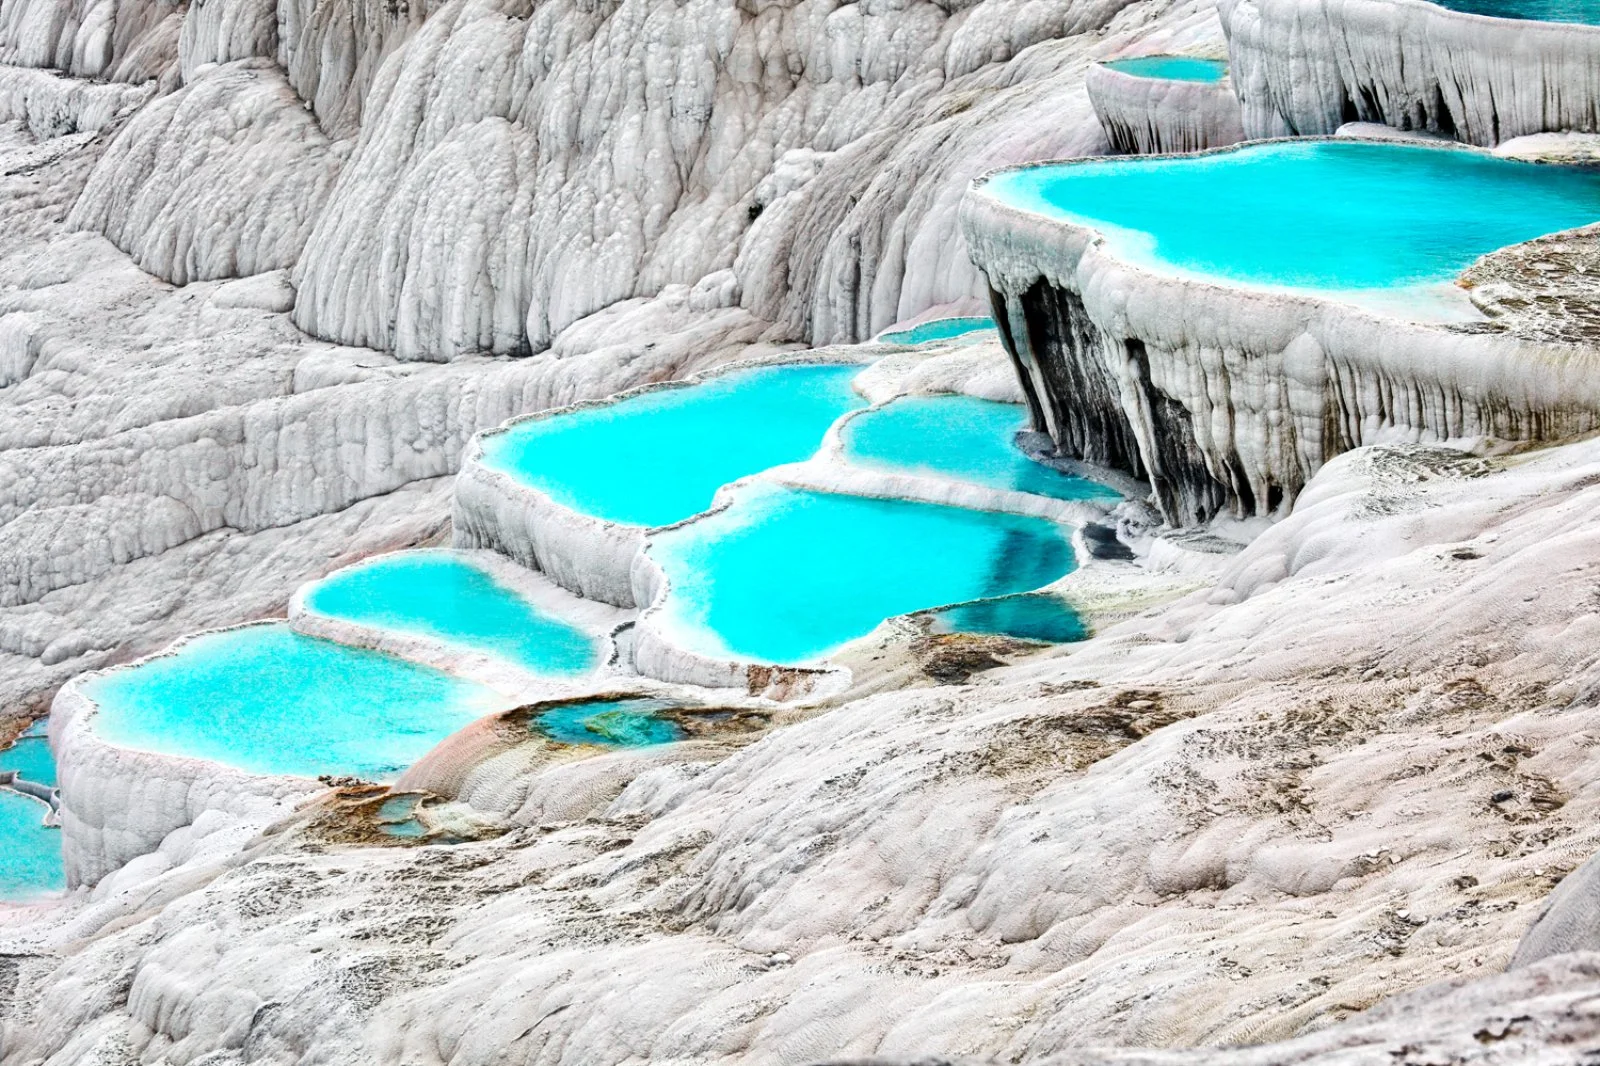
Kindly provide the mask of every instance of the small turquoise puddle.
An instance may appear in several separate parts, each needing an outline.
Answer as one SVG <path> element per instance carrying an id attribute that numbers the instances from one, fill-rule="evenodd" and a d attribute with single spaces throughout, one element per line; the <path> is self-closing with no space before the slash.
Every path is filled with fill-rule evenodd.
<path id="1" fill-rule="evenodd" d="M 1510 244 L 1600 220 L 1600 170 L 1501 160 L 1476 151 L 1403 145 L 1321 141 L 1272 143 L 1195 156 L 1113 160 L 1048 165 L 1001 173 L 988 183 L 990 193 L 1015 207 L 1096 227 L 1125 259 L 1168 271 L 1277 287 L 1350 292 L 1449 282 L 1479 256 Z"/>
<path id="2" fill-rule="evenodd" d="M 1448 0 L 1438 5 L 1459 12 L 1500 18 L 1584 24 L 1600 24 L 1600 4 L 1592 0 Z"/>
<path id="3" fill-rule="evenodd" d="M 1174 55 L 1156 55 L 1119 59 L 1107 61 L 1103 65 L 1109 69 L 1137 77 L 1208 83 L 1220 82 L 1227 75 L 1228 63 L 1224 60 Z"/>
<path id="4" fill-rule="evenodd" d="M 672 582 L 659 619 L 674 640 L 694 652 L 790 664 L 810 662 L 865 634 L 890 617 L 942 605 L 1036 589 L 1068 573 L 1075 566 L 1068 529 L 1043 520 L 944 506 L 796 490 L 765 483 L 748 485 L 729 509 L 657 536 L 649 550 Z"/>
<path id="5" fill-rule="evenodd" d="M 474 565 L 448 553 L 419 551 L 383 556 L 319 582 L 308 594 L 305 605 L 324 616 L 422 635 L 474 651 L 487 652 L 534 673 L 559 676 L 579 675 L 593 668 L 599 656 L 596 644 L 584 632 L 532 605 Z"/>
<path id="6" fill-rule="evenodd" d="M 877 339 L 881 342 L 903 345 L 914 345 L 936 341 L 948 340 L 982 331 L 991 330 L 995 327 L 992 319 L 985 317 L 950 317 L 930 320 L 906 329 L 881 334 Z"/>
<path id="7" fill-rule="evenodd" d="M 177 652 L 90 679 L 83 691 L 100 706 L 97 728 L 105 741 L 132 748 L 212 760 L 256 773 L 301 775 L 347 774 L 375 780 L 393 778 L 444 737 L 477 718 L 503 707 L 506 702 L 487 688 L 417 664 L 296 634 L 285 625 L 273 624 L 205 635 L 189 641 Z"/>
<path id="8" fill-rule="evenodd" d="M 1087 479 L 1070 476 L 1031 460 L 1014 443 L 1016 434 L 1028 426 L 1027 411 L 1019 405 L 954 395 L 899 398 L 884 406 L 854 416 L 845 424 L 842 435 L 845 457 L 858 465 L 951 477 L 995 488 L 1032 493 L 1057 499 L 1114 501 L 1120 498 L 1114 490 Z"/>
<path id="9" fill-rule="evenodd" d="M 1066 602 L 1055 596 L 1036 592 L 956 605 L 932 612 L 935 632 L 999 635 L 1046 643 L 1069 643 L 1085 639 L 1090 632 L 1077 613 Z"/>
<path id="10" fill-rule="evenodd" d="M 59 829 L 43 824 L 49 809 L 44 802 L 0 786 L 0 902 L 26 902 L 63 891 L 66 887 Z M 0 751 L 0 771 L 17 771 L 25 779 L 52 787 L 56 785 L 55 766 L 40 724 L 24 733 L 13 746 Z"/>
<path id="11" fill-rule="evenodd" d="M 635 747 L 669 743 L 683 738 L 684 732 L 674 721 L 656 715 L 673 706 L 665 701 L 646 699 L 565 704 L 534 718 L 533 727 L 551 740 L 565 744 L 616 747 Z"/>
<path id="12" fill-rule="evenodd" d="M 544 492 L 567 508 L 611 521 L 649 527 L 673 524 L 707 509 L 720 486 L 777 465 L 804 460 L 814 455 L 829 425 L 845 412 L 865 405 L 850 385 L 860 365 L 787 365 L 738 371 L 693 386 L 657 390 L 600 406 L 520 423 L 508 431 L 483 437 L 484 463 Z"/>
<path id="13" fill-rule="evenodd" d="M 385 800 L 379 807 L 376 818 L 382 831 L 387 835 L 398 838 L 419 838 L 424 835 L 425 829 L 416 813 L 419 801 L 416 795 L 400 795 Z"/>

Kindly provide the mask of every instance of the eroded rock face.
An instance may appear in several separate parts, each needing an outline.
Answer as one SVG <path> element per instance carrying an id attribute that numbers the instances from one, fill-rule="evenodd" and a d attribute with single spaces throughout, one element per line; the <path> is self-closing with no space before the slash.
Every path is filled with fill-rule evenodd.
<path id="1" fill-rule="evenodd" d="M 1553 130 L 1596 131 L 1600 92 L 1600 28 L 1587 25 L 1487 18 L 1458 12 L 1421 0 L 1294 0 L 1288 3 L 1259 3 L 1254 0 L 1221 0 L 1219 8 L 1229 40 L 1232 74 L 1244 105 L 1244 132 L 1250 137 L 1332 134 L 1343 123 L 1361 121 L 1445 134 L 1476 145 L 1492 146 L 1511 138 Z"/>
<path id="2" fill-rule="evenodd" d="M 1241 125 L 1239 101 L 1230 83 L 1175 80 L 1157 77 L 1137 77 L 1099 64 L 1089 67 L 1085 75 L 1086 90 L 1114 151 L 1126 154 L 1155 154 L 1188 152 L 1228 146 L 1246 139 Z"/>

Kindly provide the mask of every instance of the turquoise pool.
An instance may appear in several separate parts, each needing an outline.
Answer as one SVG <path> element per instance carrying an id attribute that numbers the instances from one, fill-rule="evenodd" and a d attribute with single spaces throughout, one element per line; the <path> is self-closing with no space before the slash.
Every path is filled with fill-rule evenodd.
<path id="1" fill-rule="evenodd" d="M 533 727 L 550 739 L 564 744 L 615 747 L 634 747 L 668 743 L 684 738 L 683 730 L 672 720 L 657 715 L 673 705 L 665 701 L 650 699 L 629 699 L 564 705 L 542 713 L 533 721 Z"/>
<path id="2" fill-rule="evenodd" d="M 484 463 L 544 492 L 566 507 L 607 520 L 648 527 L 672 524 L 707 509 L 720 486 L 771 467 L 812 457 L 833 420 L 864 403 L 850 385 L 860 365 L 787 365 L 737 371 L 691 387 L 658 390 L 600 406 L 521 423 L 506 432 L 484 437 Z"/>
<path id="3" fill-rule="evenodd" d="M 1436 0 L 1440 6 L 1466 13 L 1502 18 L 1584 24 L 1600 24 L 1600 4 L 1593 0 Z"/>
<path id="4" fill-rule="evenodd" d="M 0 901 L 24 902 L 62 891 L 66 888 L 62 856 L 60 830 L 43 824 L 48 809 L 45 803 L 0 787 L 0 857 Z"/>
<path id="5" fill-rule="evenodd" d="M 1095 482 L 1061 473 L 1032 460 L 1013 444 L 1017 433 L 1028 427 L 1028 414 L 1023 406 L 956 395 L 903 397 L 849 419 L 842 434 L 845 457 L 857 465 L 950 477 L 998 488 L 1069 500 L 1118 500 L 1118 493 Z"/>
<path id="6" fill-rule="evenodd" d="M 1050 165 L 1002 173 L 989 182 L 989 193 L 1019 208 L 1096 227 L 1124 258 L 1170 272 L 1276 287 L 1349 292 L 1446 283 L 1481 254 L 1527 239 L 1600 220 L 1600 170 L 1505 161 L 1476 151 L 1358 142 L 1312 141 L 1262 144 L 1199 156 L 1121 159 Z"/>
<path id="7" fill-rule="evenodd" d="M 296 634 L 283 624 L 250 627 L 194 638 L 174 654 L 89 679 L 83 689 L 100 707 L 97 729 L 106 741 L 133 748 L 213 760 L 256 773 L 301 775 L 348 774 L 378 780 L 393 778 L 444 737 L 478 717 L 504 707 L 505 701 L 486 688 L 400 659 Z"/>
<path id="8" fill-rule="evenodd" d="M 40 721 L 32 726 L 19 737 L 12 746 L 0 751 L 0 771 L 18 771 L 23 778 L 54 788 L 57 784 L 55 766 L 44 730 L 44 722 Z"/>
<path id="9" fill-rule="evenodd" d="M 1153 55 L 1110 60 L 1103 64 L 1106 68 L 1134 76 L 1159 79 L 1212 83 L 1220 82 L 1227 75 L 1228 65 L 1225 60 L 1201 58 L 1177 55 Z"/>
<path id="10" fill-rule="evenodd" d="M 1089 634 L 1088 628 L 1073 608 L 1060 598 L 1048 594 L 1024 593 L 1016 595 L 956 605 L 933 612 L 934 632 L 1002 635 L 1046 643 L 1069 643 L 1085 639 Z"/>
<path id="11" fill-rule="evenodd" d="M 330 617 L 422 635 L 471 650 L 489 653 L 536 673 L 561 676 L 577 675 L 593 668 L 598 660 L 597 644 L 581 630 L 539 609 L 474 565 L 451 553 L 418 551 L 390 554 L 337 574 L 314 586 L 304 601 L 310 609 Z"/>
<path id="12" fill-rule="evenodd" d="M 62 891 L 66 888 L 59 829 L 43 824 L 49 809 L 45 803 L 0 786 L 0 902 L 25 902 Z M 26 779 L 53 787 L 57 784 L 55 766 L 40 723 L 23 734 L 16 744 L 0 752 L 0 770 L 16 770 Z"/>
<path id="13" fill-rule="evenodd" d="M 912 345 L 952 339 L 995 328 L 993 320 L 987 317 L 950 317 L 930 320 L 906 329 L 881 334 L 877 339 L 882 342 L 905 345 Z"/>
<path id="14" fill-rule="evenodd" d="M 649 549 L 672 583 L 659 620 L 675 641 L 695 652 L 793 665 L 812 661 L 867 633 L 886 618 L 945 604 L 1036 589 L 1069 572 L 1074 566 L 1069 530 L 1042 520 L 943 506 L 804 491 L 759 482 L 747 487 L 729 509 L 657 537 Z"/>

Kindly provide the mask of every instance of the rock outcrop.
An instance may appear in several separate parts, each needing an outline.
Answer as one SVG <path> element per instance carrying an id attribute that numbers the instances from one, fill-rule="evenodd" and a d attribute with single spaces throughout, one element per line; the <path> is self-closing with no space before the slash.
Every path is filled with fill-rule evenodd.
<path id="1" fill-rule="evenodd" d="M 1114 151 L 1127 154 L 1181 153 L 1228 146 L 1246 139 L 1241 123 L 1239 100 L 1226 78 L 1216 83 L 1135 76 L 1097 63 L 1086 70 L 1084 87 Z"/>
<path id="2" fill-rule="evenodd" d="M 1219 10 L 1228 36 L 1231 73 L 1244 106 L 1243 125 L 1248 137 L 1329 135 L 1346 122 L 1363 121 L 1444 134 L 1479 146 L 1494 146 L 1507 139 L 1547 131 L 1600 131 L 1600 26 L 1492 18 L 1450 10 L 1424 0 L 1295 0 L 1265 4 L 1255 0 L 1219 0 Z"/>

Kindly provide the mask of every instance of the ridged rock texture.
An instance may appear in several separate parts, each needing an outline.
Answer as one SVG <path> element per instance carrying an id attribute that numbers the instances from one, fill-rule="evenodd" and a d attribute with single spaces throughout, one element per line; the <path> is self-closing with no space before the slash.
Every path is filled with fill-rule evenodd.
<path id="1" fill-rule="evenodd" d="M 454 473 L 468 437 L 511 416 L 676 376 L 820 337 L 856 339 L 902 318 L 983 292 L 954 220 L 967 181 L 998 163 L 1105 150 L 1080 78 L 1088 62 L 1147 38 L 1160 48 L 1221 47 L 1220 27 L 1206 2 L 1061 5 L 1002 0 L 889 9 L 833 3 L 517 5 L 266 4 L 221 0 L 189 5 L 6 0 L 0 7 L 0 45 L 1 69 L 0 350 L 0 691 L 9 709 L 35 706 L 75 671 L 155 650 L 176 636 L 281 610 L 290 589 L 343 560 L 362 521 L 389 547 L 437 535 L 449 508 L 408 516 L 383 497 Z M 75 81 L 43 65 L 124 81 Z"/>
<path id="2" fill-rule="evenodd" d="M 1419 323 L 1316 295 L 1261 291 L 1163 274 L 1121 261 L 1092 228 L 1017 209 L 984 192 L 980 184 L 963 207 L 962 221 L 972 254 L 990 281 L 995 317 L 1027 389 L 1037 428 L 1049 433 L 1063 453 L 1149 479 L 1164 517 L 1178 526 L 1203 522 L 1222 512 L 1244 518 L 1281 514 L 1324 462 L 1348 449 L 1392 439 L 1550 441 L 1600 428 L 1600 358 L 1591 346 L 1550 345 L 1533 336 Z"/>
<path id="3" fill-rule="evenodd" d="M 1154 154 L 1188 152 L 1229 146 L 1245 139 L 1241 121 L 1241 105 L 1228 80 L 1213 83 L 1135 76 L 1097 63 L 1085 72 L 1087 94 L 1114 151 L 1125 154 Z"/>
<path id="4" fill-rule="evenodd" d="M 1231 74 L 1244 102 L 1244 131 L 1251 138 L 1332 134 L 1341 124 L 1360 120 L 1443 134 L 1480 146 L 1494 146 L 1507 139 L 1547 131 L 1600 131 L 1600 26 L 1489 18 L 1452 11 L 1424 0 L 1218 0 L 1229 44 Z"/>

